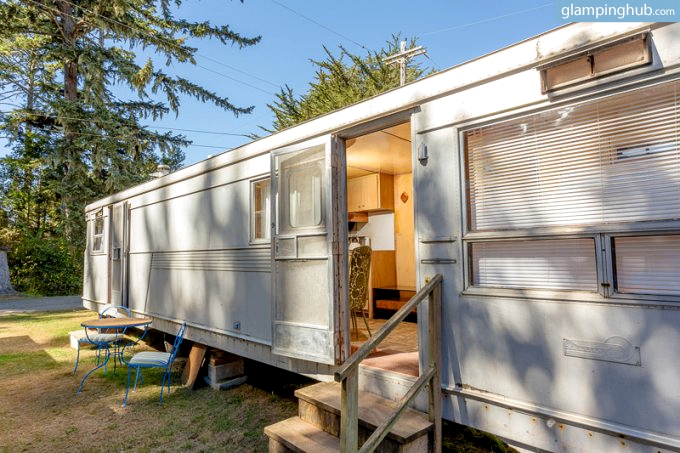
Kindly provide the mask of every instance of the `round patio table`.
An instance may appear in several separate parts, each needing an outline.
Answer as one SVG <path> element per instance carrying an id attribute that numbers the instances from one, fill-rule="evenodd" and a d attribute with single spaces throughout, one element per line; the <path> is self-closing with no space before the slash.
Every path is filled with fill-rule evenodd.
<path id="1" fill-rule="evenodd" d="M 145 327 L 144 332 L 138 341 L 142 339 L 147 331 L 149 326 L 152 322 L 151 318 L 121 317 L 113 317 L 109 318 L 96 318 L 84 321 L 80 324 L 85 330 L 86 336 L 89 342 L 99 348 L 105 351 L 104 359 L 84 376 L 78 388 L 77 393 L 80 393 L 84 384 L 86 379 L 96 370 L 106 366 L 110 358 L 111 354 L 109 347 L 110 340 L 103 342 L 99 342 L 89 337 L 88 329 L 97 329 L 98 333 L 104 330 L 114 330 L 119 338 L 123 338 L 127 329 L 137 327 Z"/>

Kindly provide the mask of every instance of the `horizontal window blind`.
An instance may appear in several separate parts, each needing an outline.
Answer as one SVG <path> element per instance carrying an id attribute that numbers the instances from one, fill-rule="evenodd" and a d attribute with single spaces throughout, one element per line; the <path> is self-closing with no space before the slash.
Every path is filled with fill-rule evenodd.
<path id="1" fill-rule="evenodd" d="M 594 239 L 565 239 L 563 240 L 535 240 L 471 243 L 472 281 L 473 286 L 486 287 L 569 290 L 584 290 L 597 291 L 597 278 Z"/>
<path id="2" fill-rule="evenodd" d="M 468 194 L 470 209 L 470 230 L 482 231 L 565 225 L 590 225 L 604 223 L 672 219 L 680 218 L 680 134 L 679 108 L 680 82 L 675 81 L 584 103 L 560 108 L 471 130 L 464 133 L 467 164 Z"/>
<path id="3" fill-rule="evenodd" d="M 619 237 L 614 239 L 616 290 L 622 293 L 680 295 L 680 236 L 676 235 L 657 236 Z"/>

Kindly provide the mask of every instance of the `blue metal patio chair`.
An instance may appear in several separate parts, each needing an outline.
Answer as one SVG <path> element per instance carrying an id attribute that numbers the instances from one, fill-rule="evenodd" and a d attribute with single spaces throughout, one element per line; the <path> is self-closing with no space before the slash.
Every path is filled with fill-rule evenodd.
<path id="1" fill-rule="evenodd" d="M 123 361 L 128 367 L 127 383 L 125 397 L 123 403 L 124 408 L 126 405 L 129 390 L 131 369 L 134 368 L 136 373 L 133 391 L 136 391 L 137 383 L 140 376 L 142 368 L 165 368 L 163 376 L 160 394 L 160 403 L 163 403 L 163 391 L 167 382 L 167 388 L 168 394 L 170 393 L 171 375 L 173 363 L 177 354 L 180 345 L 183 339 L 186 328 L 186 323 L 182 323 L 176 336 L 170 352 L 159 352 L 147 351 L 136 353 L 127 361 L 124 356 L 124 350 L 127 346 L 124 347 L 122 357 Z"/>
<path id="2" fill-rule="evenodd" d="M 77 354 L 73 374 L 76 373 L 79 363 L 79 356 L 81 345 L 93 345 L 96 350 L 96 359 L 98 365 L 101 359 L 101 350 L 114 346 L 114 371 L 116 364 L 116 360 L 122 364 L 120 360 L 120 344 L 122 337 L 117 333 L 102 332 L 102 329 L 97 329 L 96 333 L 86 333 L 85 337 L 78 339 L 77 350 Z M 99 318 L 110 317 L 118 317 L 122 315 L 130 317 L 132 313 L 128 307 L 120 306 L 109 306 L 99 314 Z"/>

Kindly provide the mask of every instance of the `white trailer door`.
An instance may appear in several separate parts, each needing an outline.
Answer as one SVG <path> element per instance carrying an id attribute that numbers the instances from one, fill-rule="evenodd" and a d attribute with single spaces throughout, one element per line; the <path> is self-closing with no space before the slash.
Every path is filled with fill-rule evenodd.
<path id="1" fill-rule="evenodd" d="M 273 213 L 272 240 L 273 248 L 272 279 L 274 299 L 273 324 L 273 352 L 279 355 L 327 364 L 339 364 L 345 359 L 348 342 L 344 333 L 347 322 L 346 297 L 346 254 L 341 253 L 341 244 L 345 244 L 346 228 L 344 141 L 328 136 L 280 149 L 272 153 L 272 195 Z"/>
<path id="2" fill-rule="evenodd" d="M 111 242 L 109 270 L 110 270 L 110 295 L 109 304 L 127 306 L 127 258 L 128 230 L 129 226 L 128 221 L 128 213 L 129 209 L 127 201 L 113 205 L 111 208 Z"/>

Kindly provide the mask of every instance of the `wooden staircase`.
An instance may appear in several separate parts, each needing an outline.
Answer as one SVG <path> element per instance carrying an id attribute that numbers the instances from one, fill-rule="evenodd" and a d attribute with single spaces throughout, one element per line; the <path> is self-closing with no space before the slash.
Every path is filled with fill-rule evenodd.
<path id="1" fill-rule="evenodd" d="M 340 384 L 322 382 L 296 391 L 295 394 L 299 401 L 299 415 L 288 419 L 265 428 L 265 433 L 269 438 L 269 453 L 307 452 L 312 453 L 336 452 L 340 451 L 341 389 Z M 428 414 L 407 408 L 405 412 L 399 419 L 375 451 L 382 453 L 393 452 L 405 453 L 430 451 L 431 434 L 434 425 L 428 421 Z M 360 391 L 358 414 L 359 426 L 358 435 L 360 447 L 373 432 L 395 409 L 397 403 L 390 401 L 371 393 Z"/>
<path id="2" fill-rule="evenodd" d="M 269 451 L 273 453 L 294 452 L 316 452 L 369 453 L 374 451 L 385 452 L 441 452 L 441 394 L 440 373 L 441 341 L 441 274 L 436 274 L 431 278 L 426 278 L 426 284 L 403 306 L 365 343 L 335 370 L 333 377 L 337 383 L 321 383 L 296 391 L 299 402 L 299 415 L 265 428 L 265 433 L 269 438 Z M 359 372 L 361 363 L 423 300 L 427 322 L 427 341 L 419 351 L 421 365 L 418 376 L 399 398 L 399 402 L 390 401 L 365 390 L 359 388 Z M 415 410 L 410 406 L 417 405 L 419 394 L 427 394 L 427 414 Z"/>

